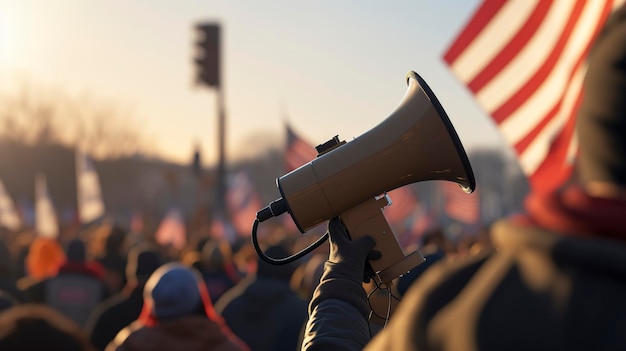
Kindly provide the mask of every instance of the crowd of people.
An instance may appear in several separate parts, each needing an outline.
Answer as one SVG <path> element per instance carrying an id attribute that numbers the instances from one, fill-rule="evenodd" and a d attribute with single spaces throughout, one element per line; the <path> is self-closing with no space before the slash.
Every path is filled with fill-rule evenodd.
<path id="1" fill-rule="evenodd" d="M 307 310 L 315 289 L 320 280 L 328 254 L 328 247 L 321 247 L 302 259 L 286 265 L 272 265 L 259 258 L 247 237 L 233 243 L 226 240 L 212 238 L 208 231 L 186 249 L 177 250 L 159 245 L 149 234 L 140 240 L 124 228 L 108 221 L 56 238 L 47 238 L 28 231 L 13 233 L 4 230 L 0 244 L 0 349 L 38 350 L 45 349 L 84 350 L 261 350 L 291 351 L 300 349 L 308 316 Z M 428 257 L 459 256 L 464 255 L 463 251 L 457 251 L 441 230 L 432 230 L 423 238 L 423 248 Z M 269 257 L 286 257 L 298 250 L 297 236 L 289 237 L 283 229 L 264 244 Z M 382 290 L 370 295 L 370 303 L 378 312 L 369 317 L 373 332 L 379 331 L 390 316 L 386 314 L 387 294 Z M 402 296 L 403 290 L 419 275 L 420 269 L 399 279 L 393 296 Z M 374 292 L 377 286 L 363 283 L 363 289 Z M 390 315 L 398 303 L 394 300 Z"/>

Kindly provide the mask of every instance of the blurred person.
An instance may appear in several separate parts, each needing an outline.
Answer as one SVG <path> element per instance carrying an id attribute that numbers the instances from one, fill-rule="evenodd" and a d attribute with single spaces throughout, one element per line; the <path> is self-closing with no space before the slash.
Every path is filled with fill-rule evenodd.
<path id="1" fill-rule="evenodd" d="M 199 257 L 198 267 L 203 278 L 212 301 L 218 301 L 220 297 L 240 280 L 239 274 L 233 262 L 230 244 L 225 240 L 212 239 L 205 242 Z"/>
<path id="2" fill-rule="evenodd" d="M 443 254 L 451 254 L 456 253 L 456 248 L 454 243 L 449 239 L 442 227 L 435 227 L 430 229 L 425 232 L 422 237 L 422 242 L 420 250 L 423 254 L 428 254 L 436 252 L 439 252 Z"/>
<path id="3" fill-rule="evenodd" d="M 297 292 L 299 296 L 308 301 L 312 296 L 315 288 L 319 282 L 323 271 L 323 265 L 326 259 L 327 254 L 317 252 L 313 252 L 307 260 L 298 266 L 294 271 L 290 280 L 290 284 L 293 290 Z"/>
<path id="4" fill-rule="evenodd" d="M 255 274 L 257 267 L 257 259 L 258 257 L 254 248 L 252 244 L 249 239 L 242 238 L 235 241 L 232 246 L 233 257 L 233 261 L 238 271 L 240 276 L 247 276 Z"/>
<path id="5" fill-rule="evenodd" d="M 407 273 L 398 278 L 396 288 L 401 298 L 405 294 L 409 287 L 431 267 L 436 263 L 456 252 L 451 242 L 447 237 L 443 229 L 439 227 L 435 227 L 428 230 L 423 234 L 422 243 L 420 250 L 425 259 L 423 263 L 414 268 Z"/>
<path id="6" fill-rule="evenodd" d="M 297 350 L 299 346 L 299 337 L 307 317 L 307 301 L 301 298 L 290 286 L 290 280 L 295 268 L 295 263 L 283 265 L 272 265 L 257 257 L 257 269 L 256 274 L 250 275 L 241 280 L 237 285 L 225 293 L 216 303 L 216 310 L 224 319 L 231 330 L 255 351 L 270 351 Z M 290 252 L 280 245 L 274 245 L 265 250 L 268 256 L 276 258 L 287 257 Z"/>
<path id="7" fill-rule="evenodd" d="M 19 300 L 9 293 L 3 290 L 0 290 L 0 312 L 10 308 L 19 304 Z"/>
<path id="8" fill-rule="evenodd" d="M 20 291 L 17 286 L 17 278 L 15 266 L 14 258 L 9 249 L 9 248 L 4 240 L 0 240 L 0 291 L 4 291 L 19 300 L 23 299 Z"/>
<path id="9" fill-rule="evenodd" d="M 30 249 L 30 247 L 33 242 L 35 238 L 35 233 L 31 230 L 25 230 L 17 233 L 7 242 L 11 257 L 14 259 L 15 264 L 14 266 L 16 277 L 18 280 L 28 275 L 26 264 L 26 258 Z"/>
<path id="10" fill-rule="evenodd" d="M 374 245 L 373 239 L 365 237 L 350 241 L 344 227 L 337 218 L 329 222 L 331 252 L 323 278 L 310 305 L 310 316 L 304 350 L 589 350 L 626 350 L 626 233 L 624 219 L 626 215 L 626 45 L 626 7 L 621 7 L 608 21 L 593 46 L 583 87 L 584 96 L 576 119 L 579 144 L 579 156 L 572 179 L 552 193 L 530 193 L 526 199 L 524 214 L 498 220 L 491 228 L 491 243 L 496 250 L 431 267 L 406 293 L 399 308 L 387 328 L 370 342 L 365 321 L 367 307 L 360 283 L 367 255 Z"/>
<path id="11" fill-rule="evenodd" d="M 112 294 L 119 292 L 126 283 L 126 276 L 125 272 L 126 266 L 126 251 L 127 231 L 116 225 L 111 225 L 101 232 L 102 238 L 100 238 L 104 243 L 100 254 L 96 256 L 96 260 L 102 265 L 105 271 L 104 280 L 108 290 Z"/>
<path id="12" fill-rule="evenodd" d="M 106 347 L 107 351 L 117 350 L 122 351 L 148 350 L 152 351 L 167 350 L 182 350 L 195 351 L 214 350 L 233 351 L 248 350 L 247 346 L 235 336 L 214 309 L 199 272 L 178 262 L 170 262 L 157 269 L 150 277 L 144 288 L 144 305 L 138 319 L 120 331 L 111 343 Z"/>
<path id="13" fill-rule="evenodd" d="M 119 331 L 133 322 L 139 317 L 144 301 L 143 292 L 145 284 L 150 276 L 162 263 L 162 259 L 157 251 L 147 245 L 133 247 L 129 252 L 126 270 L 126 284 L 121 292 L 107 299 L 98 305 L 91 314 L 84 328 L 85 332 L 97 350 L 104 350 L 108 344 L 112 341 Z"/>
<path id="14" fill-rule="evenodd" d="M 29 304 L 14 306 L 0 313 L 0 350 L 38 351 L 45 350 L 82 351 L 90 351 L 94 350 L 82 333 L 78 325 L 50 307 L 42 305 L 33 305 Z"/>
<path id="15" fill-rule="evenodd" d="M 60 243 L 55 239 L 43 237 L 35 237 L 29 245 L 24 247 L 28 249 L 24 258 L 25 275 L 18 280 L 17 285 L 19 289 L 23 292 L 32 286 L 48 278 L 56 275 L 60 267 L 66 260 L 65 253 Z"/>
<path id="16" fill-rule="evenodd" d="M 81 239 L 72 239 L 67 246 L 66 261 L 58 269 L 56 275 L 45 279 L 31 286 L 24 291 L 25 301 L 32 303 L 44 303 L 60 312 L 81 326 L 85 323 L 93 309 L 108 296 L 108 291 L 102 280 L 105 272 L 98 262 L 86 260 L 86 248 Z"/>

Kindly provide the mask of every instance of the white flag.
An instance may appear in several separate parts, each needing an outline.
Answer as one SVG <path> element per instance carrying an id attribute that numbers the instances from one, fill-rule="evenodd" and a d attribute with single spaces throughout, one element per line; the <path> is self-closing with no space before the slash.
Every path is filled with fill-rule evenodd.
<path id="1" fill-rule="evenodd" d="M 46 179 L 44 175 L 38 175 L 35 181 L 35 226 L 37 235 L 49 238 L 57 238 L 59 234 L 59 229 L 56 214 L 48 192 Z"/>
<path id="2" fill-rule="evenodd" d="M 15 207 L 13 201 L 7 192 L 4 185 L 2 181 L 0 181 L 0 226 L 7 228 L 12 231 L 16 231 L 20 229 L 22 225 L 21 220 Z"/>
<path id="3" fill-rule="evenodd" d="M 79 218 L 82 224 L 89 223 L 103 216 L 105 211 L 104 204 L 101 196 L 100 183 L 99 178 L 88 156 L 77 148 L 76 151 L 76 168 L 77 190 L 77 201 Z"/>

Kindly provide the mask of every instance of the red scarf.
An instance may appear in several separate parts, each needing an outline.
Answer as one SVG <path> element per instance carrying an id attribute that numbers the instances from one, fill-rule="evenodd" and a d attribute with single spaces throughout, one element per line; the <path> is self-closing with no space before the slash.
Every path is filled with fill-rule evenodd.
<path id="1" fill-rule="evenodd" d="M 94 277 L 101 280 L 104 276 L 104 269 L 99 263 L 94 261 L 76 262 L 66 261 L 59 269 L 59 273 L 72 273 L 86 275 Z"/>
<path id="2" fill-rule="evenodd" d="M 518 220 L 564 234 L 585 236 L 589 235 L 621 240 L 626 240 L 626 200 L 593 197 L 584 192 L 579 186 L 569 186 L 557 192 L 545 194 L 532 193 L 525 199 L 525 207 L 527 211 L 527 216 Z"/>

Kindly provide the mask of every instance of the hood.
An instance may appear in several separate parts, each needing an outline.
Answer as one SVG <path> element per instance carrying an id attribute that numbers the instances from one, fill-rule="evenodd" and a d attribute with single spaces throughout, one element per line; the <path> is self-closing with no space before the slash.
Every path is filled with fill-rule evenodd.
<path id="1" fill-rule="evenodd" d="M 65 253 L 57 240 L 43 237 L 38 237 L 33 240 L 30 246 L 25 262 L 27 271 L 30 276 L 38 280 L 44 279 L 56 275 L 60 266 L 66 261 Z"/>

